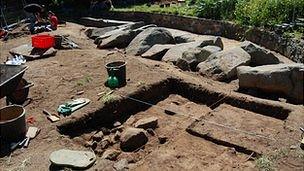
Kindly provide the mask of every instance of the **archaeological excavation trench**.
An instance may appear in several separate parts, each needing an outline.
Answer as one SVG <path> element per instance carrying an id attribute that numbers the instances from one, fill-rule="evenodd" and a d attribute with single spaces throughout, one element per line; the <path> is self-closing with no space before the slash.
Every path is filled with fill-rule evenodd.
<path id="1" fill-rule="evenodd" d="M 179 79 L 170 78 L 142 88 L 127 95 L 119 90 L 113 92 L 120 97 L 113 101 L 106 103 L 97 110 L 91 113 L 86 114 L 76 119 L 68 118 L 57 126 L 61 133 L 68 135 L 72 138 L 80 135 L 98 130 L 102 128 L 113 129 L 113 125 L 117 120 L 123 124 L 133 115 L 145 115 L 149 110 L 156 111 L 157 115 L 161 114 L 166 116 L 170 121 L 170 117 L 178 117 L 181 121 L 187 118 L 192 120 L 186 123 L 182 131 L 190 133 L 189 135 L 200 137 L 206 141 L 209 141 L 217 145 L 233 148 L 237 151 L 244 154 L 255 156 L 276 149 L 278 144 L 273 137 L 294 136 L 284 129 L 284 122 L 288 117 L 291 110 L 284 107 L 276 103 L 267 103 L 242 97 L 228 93 L 212 91 L 204 87 L 187 82 Z M 183 109 L 178 108 L 181 104 L 177 99 L 183 99 L 189 106 Z"/>

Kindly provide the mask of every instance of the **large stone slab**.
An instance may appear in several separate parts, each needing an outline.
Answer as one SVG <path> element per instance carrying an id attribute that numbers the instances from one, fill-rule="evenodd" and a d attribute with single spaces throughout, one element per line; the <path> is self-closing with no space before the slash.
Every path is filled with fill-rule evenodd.
<path id="1" fill-rule="evenodd" d="M 171 62 L 176 63 L 178 59 L 182 58 L 183 53 L 187 51 L 188 51 L 189 48 L 201 48 L 205 46 L 211 45 L 220 47 L 221 49 L 223 48 L 223 44 L 221 39 L 220 37 L 210 36 L 205 36 L 207 37 L 202 37 L 202 38 L 196 41 L 187 43 L 179 44 L 169 49 L 162 59 L 162 61 Z"/>
<path id="2" fill-rule="evenodd" d="M 304 71 L 304 64 L 279 64 L 275 65 L 267 65 L 255 67 L 243 66 L 237 68 L 237 73 L 239 81 L 239 88 L 248 88 L 259 89 L 266 92 L 275 93 L 280 93 L 285 95 L 295 101 L 299 103 L 303 103 L 303 93 Z"/>
<path id="3" fill-rule="evenodd" d="M 78 151 L 72 150 L 63 149 L 56 151 L 52 152 L 50 156 L 50 160 L 52 164 L 60 166 L 64 166 L 82 169 L 88 168 L 90 166 L 96 161 L 96 157 L 94 153 L 89 151 Z"/>
<path id="4" fill-rule="evenodd" d="M 223 81 L 227 81 L 236 77 L 237 75 L 237 68 L 238 66 L 249 65 L 251 60 L 251 58 L 249 54 L 241 48 L 239 47 L 238 47 L 226 50 L 213 54 L 205 61 L 198 64 L 197 69 L 199 70 L 200 74 L 215 79 L 213 80 Z"/>
<path id="5" fill-rule="evenodd" d="M 80 22 L 84 25 L 88 27 L 102 27 L 117 26 L 125 24 L 129 24 L 133 22 L 125 21 L 111 20 L 98 18 L 86 17 L 82 17 L 80 20 Z"/>
<path id="6" fill-rule="evenodd" d="M 136 23 L 132 23 L 119 26 L 115 26 L 118 28 L 112 30 L 106 31 L 108 30 L 107 27 L 103 28 L 95 28 L 96 30 L 95 36 L 97 36 L 94 41 L 95 44 L 99 45 L 103 39 L 122 33 L 126 31 L 133 30 L 143 27 L 144 27 L 144 22 L 134 22 Z M 103 30 L 103 31 L 100 30 L 104 29 Z M 109 27 L 112 28 L 114 27 Z M 96 34 L 99 33 L 98 35 Z M 92 32 L 93 34 L 93 31 Z"/>
<path id="7" fill-rule="evenodd" d="M 117 26 L 109 26 L 111 27 L 95 28 L 89 28 L 85 30 L 87 31 L 83 32 L 87 35 L 86 36 L 92 39 L 96 39 L 97 37 L 101 36 L 110 31 L 117 29 L 119 29 L 119 27 Z"/>
<path id="8" fill-rule="evenodd" d="M 123 48 L 127 47 L 132 40 L 139 34 L 146 29 L 150 27 L 155 27 L 155 25 L 148 25 L 137 29 L 131 30 L 132 29 L 126 30 L 121 30 L 118 32 L 114 33 L 107 37 L 107 35 L 102 39 L 99 41 L 98 48 L 112 48 L 116 47 L 119 48 Z"/>
<path id="9" fill-rule="evenodd" d="M 221 51 L 222 50 L 220 47 L 216 46 L 206 46 L 202 48 L 190 48 L 187 50 L 182 54 L 182 58 L 178 59 L 176 65 L 183 70 L 196 70 L 197 65 L 202 62 L 206 60 L 210 55 Z"/>
<path id="10" fill-rule="evenodd" d="M 187 129 L 188 132 L 192 134 L 203 138 L 209 141 L 226 146 L 233 147 L 238 150 L 251 155 L 251 152 L 256 152 L 257 154 L 261 154 L 269 152 L 277 148 L 275 145 L 276 141 L 273 140 L 274 136 L 277 139 L 286 137 L 290 136 L 284 130 L 284 121 L 254 113 L 243 109 L 238 108 L 225 104 L 221 104 L 221 105 L 209 113 L 205 116 L 198 120 L 193 122 Z"/>
<path id="11" fill-rule="evenodd" d="M 149 28 L 145 30 L 139 34 L 134 38 L 126 49 L 127 54 L 134 55 L 140 55 L 144 53 L 152 47 L 153 45 L 158 44 L 169 44 L 174 43 L 174 39 L 169 31 L 163 28 L 159 28 L 157 27 L 155 28 Z"/>
<path id="12" fill-rule="evenodd" d="M 154 60 L 161 60 L 162 58 L 168 50 L 174 46 L 176 45 L 170 44 L 157 44 L 155 45 L 154 45 L 147 51 L 143 54 L 141 56 L 144 58 L 146 58 Z"/>
<path id="13" fill-rule="evenodd" d="M 24 45 L 19 46 L 10 50 L 9 52 L 13 55 L 20 55 L 24 56 L 27 60 L 32 60 L 40 58 L 44 58 L 48 57 L 55 56 L 57 52 L 58 51 L 53 48 L 45 49 L 39 49 L 35 48 L 28 44 L 24 44 Z"/>
<path id="14" fill-rule="evenodd" d="M 249 41 L 245 41 L 240 44 L 240 47 L 246 51 L 246 52 L 250 54 L 251 57 L 251 61 L 252 65 L 258 66 L 262 65 L 273 64 L 278 64 L 280 63 L 280 59 L 275 54 L 268 50 Z"/>

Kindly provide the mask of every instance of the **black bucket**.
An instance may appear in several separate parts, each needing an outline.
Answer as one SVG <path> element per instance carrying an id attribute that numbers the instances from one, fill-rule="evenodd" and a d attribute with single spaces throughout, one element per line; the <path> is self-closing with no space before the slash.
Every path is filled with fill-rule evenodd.
<path id="1" fill-rule="evenodd" d="M 115 76 L 118 79 L 119 85 L 117 86 L 122 87 L 126 85 L 126 62 L 124 61 L 115 61 L 113 62 L 107 63 L 105 66 L 107 70 L 108 76 L 112 76 L 111 75 Z"/>
<path id="2" fill-rule="evenodd" d="M 59 35 L 55 35 L 54 37 L 55 41 L 55 45 L 53 46 L 57 49 L 60 49 L 61 47 L 62 42 L 63 38 L 63 37 Z"/>

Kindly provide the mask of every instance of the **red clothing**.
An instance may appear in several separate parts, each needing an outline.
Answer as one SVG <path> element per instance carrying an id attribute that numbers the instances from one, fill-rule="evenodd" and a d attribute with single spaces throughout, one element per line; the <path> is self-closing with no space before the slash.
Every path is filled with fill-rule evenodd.
<path id="1" fill-rule="evenodd" d="M 52 29 L 56 30 L 58 25 L 58 20 L 56 16 L 54 15 L 53 14 L 50 18 L 51 25 Z"/>

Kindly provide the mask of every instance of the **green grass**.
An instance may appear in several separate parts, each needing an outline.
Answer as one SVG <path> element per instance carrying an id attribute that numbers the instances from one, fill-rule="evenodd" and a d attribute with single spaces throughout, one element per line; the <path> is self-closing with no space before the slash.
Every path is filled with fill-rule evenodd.
<path id="1" fill-rule="evenodd" d="M 136 5 L 128 7 L 122 8 L 116 8 L 112 9 L 112 11 L 125 12 L 144 12 L 151 13 L 168 14 L 172 14 L 182 16 L 196 16 L 196 9 L 193 7 L 185 5 L 174 5 L 174 4 L 169 7 L 166 7 L 162 8 L 158 5 L 153 5 L 149 6 L 145 4 L 143 5 Z"/>

